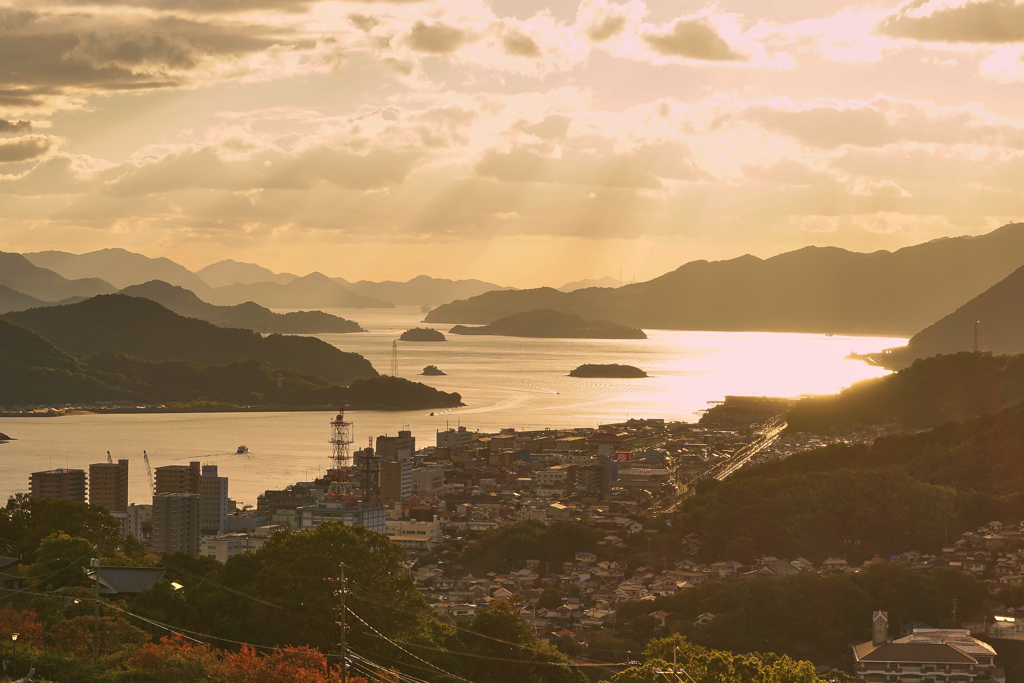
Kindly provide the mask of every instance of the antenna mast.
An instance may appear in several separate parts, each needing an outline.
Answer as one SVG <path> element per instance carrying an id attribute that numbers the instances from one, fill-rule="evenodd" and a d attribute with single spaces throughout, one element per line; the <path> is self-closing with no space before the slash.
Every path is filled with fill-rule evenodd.
<path id="1" fill-rule="evenodd" d="M 332 430 L 329 442 L 332 446 L 332 453 L 330 457 L 332 466 L 328 474 L 331 481 L 326 497 L 327 500 L 344 501 L 352 496 L 348 488 L 349 478 L 352 461 L 350 447 L 353 442 L 353 424 L 345 420 L 343 407 L 336 416 L 330 423 Z"/>

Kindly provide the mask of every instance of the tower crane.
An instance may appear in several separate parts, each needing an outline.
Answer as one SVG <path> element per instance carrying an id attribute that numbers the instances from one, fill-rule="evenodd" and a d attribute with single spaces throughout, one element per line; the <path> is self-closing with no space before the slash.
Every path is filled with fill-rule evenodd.
<path id="1" fill-rule="evenodd" d="M 153 478 L 153 475 L 148 455 L 144 449 L 144 459 L 146 470 L 147 476 L 147 480 L 151 493 L 155 495 L 155 486 Z"/>

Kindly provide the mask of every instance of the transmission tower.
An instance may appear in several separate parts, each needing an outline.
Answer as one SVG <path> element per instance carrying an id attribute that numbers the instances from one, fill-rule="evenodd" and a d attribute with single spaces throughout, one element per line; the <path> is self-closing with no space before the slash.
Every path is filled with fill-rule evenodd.
<path id="1" fill-rule="evenodd" d="M 330 423 L 332 428 L 330 442 L 332 446 L 332 452 L 330 458 L 333 463 L 328 475 L 331 481 L 326 497 L 329 500 L 341 501 L 346 500 L 352 495 L 349 489 L 349 473 L 352 463 L 350 447 L 353 442 L 353 424 L 345 420 L 343 407 Z"/>
<path id="2" fill-rule="evenodd" d="M 393 378 L 398 376 L 398 349 L 397 340 L 394 340 L 392 347 L 391 370 L 390 374 Z"/>

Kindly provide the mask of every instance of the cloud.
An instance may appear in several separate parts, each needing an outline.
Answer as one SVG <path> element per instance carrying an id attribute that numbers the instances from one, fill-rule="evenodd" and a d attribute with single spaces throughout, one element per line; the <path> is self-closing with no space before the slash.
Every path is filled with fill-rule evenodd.
<path id="1" fill-rule="evenodd" d="M 980 43 L 1010 43 L 1024 41 L 1024 4 L 1013 0 L 985 0 L 954 5 L 936 1 L 922 2 L 915 0 L 885 19 L 879 26 L 879 30 L 886 35 L 923 41 Z"/>
<path id="2" fill-rule="evenodd" d="M 453 52 L 466 43 L 466 33 L 459 28 L 440 22 L 430 23 L 420 20 L 415 23 L 407 40 L 410 46 L 416 51 L 434 54 L 444 54 Z"/>
<path id="3" fill-rule="evenodd" d="M 541 50 L 537 43 L 530 37 L 524 34 L 513 31 L 506 34 L 503 39 L 503 43 L 506 51 L 511 54 L 524 57 L 533 58 L 542 56 Z"/>
<path id="4" fill-rule="evenodd" d="M 530 123 L 526 121 L 517 122 L 514 127 L 516 129 L 545 140 L 554 140 L 564 137 L 568 131 L 571 121 L 571 117 L 556 114 L 552 114 L 545 117 L 540 121 L 535 123 Z"/>
<path id="5" fill-rule="evenodd" d="M 56 146 L 57 140 L 49 136 L 31 135 L 17 138 L 0 139 L 0 163 L 9 163 L 29 161 L 43 156 Z"/>
<path id="6" fill-rule="evenodd" d="M 0 119 L 0 134 L 7 133 L 18 133 L 31 132 L 32 128 L 31 122 L 22 120 L 17 122 Z"/>
<path id="7" fill-rule="evenodd" d="M 195 68 L 200 57 L 195 48 L 182 38 L 144 33 L 137 30 L 126 32 L 102 35 L 95 33 L 80 34 L 78 45 L 64 56 L 68 59 L 83 61 L 98 69 L 112 66 L 132 69 L 143 66 L 152 66 L 186 70 Z"/>
<path id="8" fill-rule="evenodd" d="M 631 0 L 624 4 L 611 3 L 606 0 L 583 0 L 577 10 L 576 22 L 588 39 L 596 43 L 600 43 L 621 35 L 631 28 L 639 24 L 648 11 L 646 5 L 639 0 Z"/>
<path id="9" fill-rule="evenodd" d="M 275 10 L 290 13 L 303 12 L 317 0 L 64 0 L 66 4 L 77 5 L 145 8 L 162 11 L 181 11 L 199 14 L 232 14 L 265 10 Z"/>
<path id="10" fill-rule="evenodd" d="M 664 31 L 652 30 L 645 33 L 643 39 L 651 49 L 663 56 L 712 61 L 741 61 L 747 58 L 732 49 L 711 24 L 701 18 L 690 19 L 686 18 L 678 18 Z"/>

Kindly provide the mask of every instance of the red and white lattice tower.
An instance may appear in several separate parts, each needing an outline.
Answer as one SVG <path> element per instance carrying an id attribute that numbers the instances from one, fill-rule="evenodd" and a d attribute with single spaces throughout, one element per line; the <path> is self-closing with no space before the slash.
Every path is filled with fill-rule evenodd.
<path id="1" fill-rule="evenodd" d="M 349 480 L 352 461 L 350 447 L 353 442 L 353 424 L 344 419 L 344 409 L 339 409 L 339 413 L 331 422 L 332 432 L 329 441 L 332 446 L 330 477 L 331 481 L 326 498 L 330 500 L 346 500 L 351 496 Z"/>

